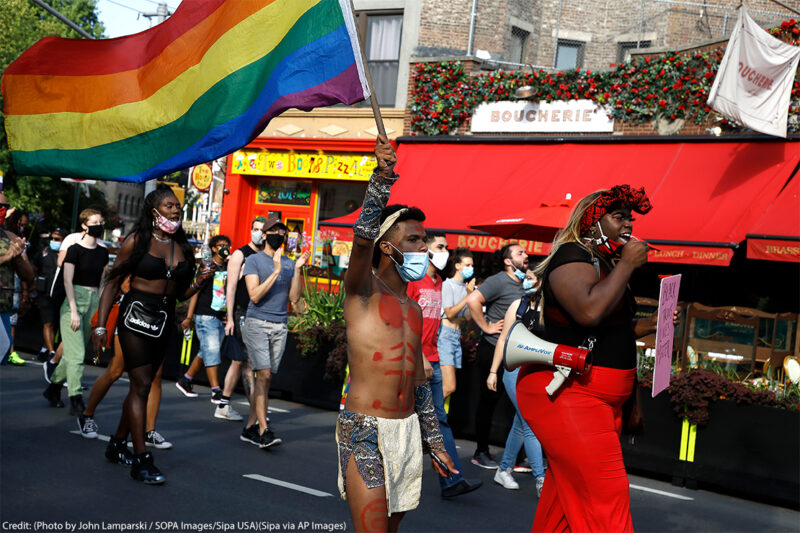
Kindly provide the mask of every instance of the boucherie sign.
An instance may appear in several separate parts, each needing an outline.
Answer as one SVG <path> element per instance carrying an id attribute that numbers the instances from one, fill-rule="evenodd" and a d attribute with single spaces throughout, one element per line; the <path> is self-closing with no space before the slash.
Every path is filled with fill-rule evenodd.
<path id="1" fill-rule="evenodd" d="M 614 120 L 609 117 L 604 109 L 591 100 L 569 100 L 548 102 L 508 101 L 485 103 L 476 108 L 471 121 L 471 132 L 476 133 L 576 133 L 580 132 L 603 133 L 613 133 Z"/>

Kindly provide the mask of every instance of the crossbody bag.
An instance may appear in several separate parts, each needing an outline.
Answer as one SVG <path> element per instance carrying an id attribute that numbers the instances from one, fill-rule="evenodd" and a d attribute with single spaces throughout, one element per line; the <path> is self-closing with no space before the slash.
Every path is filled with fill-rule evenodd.
<path id="1" fill-rule="evenodd" d="M 168 284 L 172 277 L 174 253 L 174 239 L 171 248 L 169 267 L 166 276 L 166 281 L 162 298 L 162 306 L 154 302 L 149 302 L 134 300 L 128 307 L 125 312 L 123 321 L 124 326 L 133 332 L 138 334 L 155 338 L 161 337 L 165 327 L 168 316 L 167 312 L 162 308 L 167 302 L 166 292 Z"/>

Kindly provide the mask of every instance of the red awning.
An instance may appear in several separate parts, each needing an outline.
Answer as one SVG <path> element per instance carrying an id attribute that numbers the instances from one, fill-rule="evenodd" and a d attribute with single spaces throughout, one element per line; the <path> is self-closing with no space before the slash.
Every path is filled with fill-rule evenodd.
<path id="1" fill-rule="evenodd" d="M 509 213 L 500 218 L 492 219 L 481 223 L 473 224 L 471 228 L 488 232 L 506 238 L 521 238 L 549 242 L 553 240 L 557 232 L 565 226 L 575 206 L 576 201 L 570 195 L 562 201 L 542 203 L 538 206 L 520 213 Z"/>
<path id="2" fill-rule="evenodd" d="M 759 220 L 755 223 L 747 236 L 747 258 L 756 259 L 792 262 L 800 262 L 800 176 L 795 174 L 781 192 L 776 200 L 768 207 Z"/>
<path id="3" fill-rule="evenodd" d="M 471 224 L 504 217 L 570 194 L 576 200 L 593 191 L 622 183 L 645 187 L 655 208 L 648 215 L 637 217 L 633 234 L 653 242 L 661 250 L 651 252 L 651 261 L 728 266 L 734 250 L 776 197 L 800 159 L 800 143 L 784 141 L 744 141 L 684 142 L 661 139 L 657 142 L 646 142 L 639 139 L 583 142 L 571 139 L 560 142 L 495 142 L 482 139 L 437 139 L 433 140 L 399 139 L 397 171 L 401 178 L 393 187 L 390 202 L 418 206 L 427 214 L 426 226 L 458 234 L 455 244 L 481 249 L 480 245 L 501 247 L 504 241 L 471 230 Z M 522 244 L 532 253 L 546 254 L 549 244 L 530 241 Z"/>

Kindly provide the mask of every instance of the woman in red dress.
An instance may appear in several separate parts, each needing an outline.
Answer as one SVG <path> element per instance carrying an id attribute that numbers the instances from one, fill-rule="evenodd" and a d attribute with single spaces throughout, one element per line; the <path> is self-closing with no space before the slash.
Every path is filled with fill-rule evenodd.
<path id="1" fill-rule="evenodd" d="M 628 285 L 631 275 L 647 261 L 647 244 L 632 237 L 632 212 L 647 213 L 651 207 L 643 189 L 633 191 L 625 184 L 611 189 L 590 194 L 578 203 L 566 227 L 558 236 L 548 257 L 537 267 L 536 272 L 542 281 L 543 329 L 539 333 L 548 341 L 575 346 L 585 345 L 590 337 L 594 337 L 592 370 L 587 374 L 570 378 L 552 397 L 544 390 L 553 377 L 553 367 L 530 364 L 521 369 L 517 386 L 517 396 L 521 413 L 539 439 L 545 451 L 549 464 L 532 531 L 632 531 L 628 480 L 623 462 L 619 438 L 622 426 L 622 406 L 632 393 L 636 370 L 636 338 L 656 331 L 653 319 L 634 320 L 635 301 Z"/>

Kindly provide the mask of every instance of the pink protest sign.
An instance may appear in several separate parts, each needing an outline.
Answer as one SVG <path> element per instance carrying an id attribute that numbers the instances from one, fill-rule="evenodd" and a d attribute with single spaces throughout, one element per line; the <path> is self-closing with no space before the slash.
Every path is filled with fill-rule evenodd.
<path id="1" fill-rule="evenodd" d="M 655 347 L 655 360 L 653 378 L 652 396 L 654 397 L 669 386 L 674 336 L 673 313 L 677 305 L 681 275 L 674 275 L 662 279 L 660 290 Z"/>

